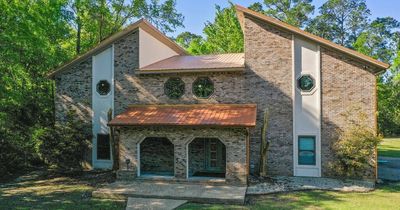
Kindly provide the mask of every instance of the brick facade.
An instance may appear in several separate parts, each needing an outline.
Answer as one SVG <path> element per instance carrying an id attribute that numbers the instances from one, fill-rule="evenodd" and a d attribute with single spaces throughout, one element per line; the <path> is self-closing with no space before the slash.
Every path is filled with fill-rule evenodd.
<path id="1" fill-rule="evenodd" d="M 292 113 L 292 58 L 291 35 L 267 24 L 250 18 L 245 18 L 245 50 L 246 74 L 245 85 L 246 91 L 245 96 L 248 101 L 252 103 L 257 103 L 258 107 L 257 122 L 257 126 L 255 132 L 251 137 L 251 163 L 257 165 L 258 161 L 260 141 L 261 137 L 260 133 L 263 122 L 264 109 L 269 109 L 270 116 L 269 125 L 267 132 L 267 138 L 271 141 L 267 165 L 268 172 L 272 175 L 278 175 L 293 176 L 293 141 L 292 132 L 293 128 Z"/>
<path id="2" fill-rule="evenodd" d="M 120 168 L 124 177 L 128 176 L 132 178 L 136 177 L 138 164 L 137 151 L 137 147 L 140 142 L 147 137 L 167 137 L 174 145 L 174 158 L 175 178 L 179 180 L 185 180 L 187 176 L 186 171 L 187 173 L 188 151 L 188 144 L 197 137 L 214 137 L 219 139 L 226 147 L 226 182 L 232 184 L 247 184 L 247 163 L 246 138 L 247 132 L 245 129 L 235 128 L 185 128 L 151 127 L 142 128 L 134 127 L 126 127 L 120 129 Z M 126 166 L 126 159 L 131 160 L 132 164 L 128 169 Z"/>
<path id="3" fill-rule="evenodd" d="M 228 73 L 196 73 L 141 75 L 135 75 L 135 71 L 138 67 L 139 32 L 135 31 L 114 43 L 115 101 L 114 100 L 115 115 L 119 114 L 132 104 L 186 104 L 203 103 L 207 104 L 220 103 L 257 103 L 257 127 L 250 132 L 250 165 L 246 166 L 246 143 L 243 131 L 235 129 L 191 129 L 185 128 L 164 130 L 160 128 L 134 128 L 121 130 L 121 167 L 125 168 L 125 158 L 136 159 L 135 144 L 146 135 L 162 134 L 169 137 L 175 146 L 175 177 L 180 178 L 186 177 L 186 144 L 189 138 L 198 135 L 205 137 L 212 135 L 219 135 L 226 141 L 227 151 L 227 180 L 244 183 L 245 168 L 249 166 L 251 171 L 256 171 L 259 155 L 260 133 L 265 109 L 269 109 L 270 113 L 269 125 L 267 137 L 271 142 L 267 165 L 268 174 L 272 175 L 293 176 L 293 149 L 292 48 L 292 34 L 247 16 L 244 20 L 244 35 L 246 68 L 244 72 Z M 321 47 L 321 64 L 322 148 L 322 176 L 332 176 L 326 165 L 335 158 L 330 148 L 335 139 L 336 128 L 346 128 L 348 124 L 343 118 L 343 113 L 351 106 L 357 106 L 368 115 L 368 121 L 372 122 L 376 129 L 375 110 L 375 76 L 364 69 L 364 65 L 332 50 Z M 68 110 L 75 110 L 81 118 L 90 124 L 92 113 L 91 108 L 92 92 L 91 67 L 92 62 L 90 58 L 55 77 L 56 85 L 56 120 L 63 121 Z M 200 76 L 207 76 L 213 81 L 215 89 L 214 93 L 209 99 L 198 99 L 192 93 L 192 84 Z M 179 76 L 185 83 L 185 93 L 179 100 L 169 99 L 164 93 L 164 84 L 168 78 Z M 367 176 L 371 177 L 372 168 Z M 233 155 L 242 153 L 244 156 Z"/>
<path id="4" fill-rule="evenodd" d="M 329 49 L 321 48 L 321 79 L 322 91 L 321 98 L 322 116 L 321 131 L 322 141 L 321 139 L 322 176 L 330 176 L 334 174 L 330 171 L 329 164 L 334 158 L 334 154 L 331 148 L 332 144 L 337 140 L 337 130 L 344 130 L 350 126 L 352 121 L 360 121 L 360 114 L 365 114 L 366 118 L 364 122 L 359 122 L 369 125 L 374 129 L 377 130 L 376 113 L 376 76 L 363 68 L 368 65 L 356 61 L 348 57 Z M 364 174 L 368 178 L 374 178 L 374 168 L 372 168 Z"/>

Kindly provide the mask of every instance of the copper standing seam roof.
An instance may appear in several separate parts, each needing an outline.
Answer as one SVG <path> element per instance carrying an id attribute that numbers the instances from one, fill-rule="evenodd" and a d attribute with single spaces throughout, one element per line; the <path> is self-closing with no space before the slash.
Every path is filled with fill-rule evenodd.
<path id="1" fill-rule="evenodd" d="M 247 15 L 269 23 L 280 28 L 282 28 L 291 32 L 296 35 L 307 38 L 320 44 L 326 46 L 333 48 L 341 52 L 359 59 L 364 61 L 380 69 L 374 73 L 378 73 L 383 70 L 387 69 L 391 66 L 388 64 L 372 58 L 356 51 L 342 46 L 320 37 L 283 22 L 276 19 L 254 11 L 239 5 L 235 5 L 239 22 L 244 31 L 244 16 Z"/>
<path id="2" fill-rule="evenodd" d="M 254 127 L 256 124 L 256 117 L 257 109 L 256 104 L 193 104 L 191 105 L 132 105 L 124 112 L 117 116 L 107 124 L 110 126 L 190 126 L 241 127 Z"/>
<path id="3" fill-rule="evenodd" d="M 136 72 L 140 74 L 163 73 L 189 72 L 202 71 L 243 71 L 245 66 L 244 63 L 244 53 L 232 53 L 228 54 L 224 54 L 206 55 L 199 56 L 179 55 L 168 58 L 149 65 L 141 68 Z"/>

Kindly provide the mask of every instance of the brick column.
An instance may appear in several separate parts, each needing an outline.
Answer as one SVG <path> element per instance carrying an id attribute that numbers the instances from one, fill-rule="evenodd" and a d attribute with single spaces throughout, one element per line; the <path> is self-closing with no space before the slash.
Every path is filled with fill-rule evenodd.
<path id="1" fill-rule="evenodd" d="M 175 144 L 174 147 L 174 153 L 175 153 L 174 157 L 175 161 L 174 165 L 175 169 L 175 177 L 179 179 L 186 179 L 187 175 L 186 176 L 187 170 L 187 148 L 185 143 L 181 141 L 181 142 Z"/>

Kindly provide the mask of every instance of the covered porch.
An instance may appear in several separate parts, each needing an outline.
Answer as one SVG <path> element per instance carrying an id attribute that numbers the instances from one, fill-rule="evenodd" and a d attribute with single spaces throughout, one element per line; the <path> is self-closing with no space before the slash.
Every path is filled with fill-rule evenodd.
<path id="1" fill-rule="evenodd" d="M 197 104 L 195 105 L 144 105 L 132 106 L 112 120 L 108 125 L 118 127 L 119 133 L 119 168 L 118 177 L 123 180 L 144 179 L 166 179 L 178 181 L 195 181 L 220 182 L 237 185 L 246 185 L 249 168 L 249 129 L 255 126 L 256 116 L 256 105 L 250 104 L 209 104 L 203 105 Z"/>

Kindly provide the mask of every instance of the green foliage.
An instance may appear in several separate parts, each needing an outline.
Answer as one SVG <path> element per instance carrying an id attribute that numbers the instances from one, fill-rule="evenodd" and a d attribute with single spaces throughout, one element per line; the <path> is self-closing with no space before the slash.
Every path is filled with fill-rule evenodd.
<path id="1" fill-rule="evenodd" d="M 362 178 L 365 174 L 366 170 L 370 169 L 375 167 L 375 159 L 374 161 L 375 150 L 379 144 L 382 140 L 382 137 L 380 135 L 376 135 L 375 131 L 365 123 L 361 123 L 354 121 L 350 121 L 351 125 L 344 130 L 339 132 L 339 139 L 334 143 L 333 148 L 335 155 L 335 161 L 331 165 L 332 170 L 336 175 L 341 177 L 356 178 Z M 360 114 L 360 122 L 365 122 L 366 119 L 364 114 Z"/>
<path id="2" fill-rule="evenodd" d="M 385 82 L 381 80 L 378 84 L 378 120 L 379 130 L 386 136 L 400 136 L 400 71 L 393 69 L 388 73 L 389 75 L 385 78 Z"/>
<path id="3" fill-rule="evenodd" d="M 238 20 L 236 17 L 236 11 L 234 5 L 231 3 L 230 7 L 222 8 L 216 4 L 216 16 L 213 22 L 207 22 L 203 30 L 205 37 L 204 39 L 200 36 L 192 34 L 185 32 L 179 35 L 178 34 L 178 38 L 188 40 L 191 42 L 188 44 L 180 40 L 182 46 L 185 47 L 188 52 L 195 55 L 204 54 L 232 53 L 237 52 L 243 52 L 244 41 L 243 40 L 243 34 Z"/>
<path id="4" fill-rule="evenodd" d="M 400 40 L 400 35 L 398 31 L 400 28 L 400 23 L 392 17 L 387 17 L 383 18 L 377 18 L 376 20 L 372 21 L 367 30 L 361 33 L 357 40 L 353 44 L 354 49 L 364 54 L 375 58 L 385 62 L 391 62 L 396 56 L 398 44 L 397 44 Z"/>
<path id="5" fill-rule="evenodd" d="M 176 8 L 176 0 L 166 0 L 161 2 L 157 0 L 145 1 L 147 0 L 132 0 L 128 1 L 122 0 L 101 0 L 97 1 L 87 0 L 68 0 L 65 8 L 71 27 L 74 28 L 74 39 L 76 47 L 76 55 L 86 51 L 90 48 L 112 34 L 120 30 L 129 23 L 131 23 L 140 18 L 145 18 L 159 28 L 163 33 L 172 32 L 178 27 L 183 26 L 183 15 L 177 12 Z"/>
<path id="6" fill-rule="evenodd" d="M 366 5 L 365 0 L 329 0 L 319 8 L 319 15 L 314 18 L 307 27 L 306 30 L 310 32 L 337 43 L 347 47 L 352 47 L 352 45 L 361 33 L 365 31 L 368 27 L 370 12 Z"/>
<path id="7" fill-rule="evenodd" d="M 91 130 L 85 124 L 73 115 L 69 114 L 67 118 L 67 122 L 60 124 L 56 123 L 54 127 L 50 127 L 37 130 L 34 136 L 40 144 L 38 146 L 38 151 L 41 157 L 45 162 L 47 164 L 53 167 L 63 170 L 80 170 L 85 156 L 85 152 L 88 151 L 88 147 L 91 140 L 91 135 L 87 132 Z"/>
<path id="8" fill-rule="evenodd" d="M 182 33 L 178 35 L 175 39 L 175 42 L 179 44 L 180 46 L 184 48 L 188 48 L 192 41 L 196 39 L 202 39 L 202 37 L 198 35 L 194 34 L 190 32 L 182 32 Z"/>
<path id="9" fill-rule="evenodd" d="M 257 2 L 251 5 L 249 8 L 254 10 L 271 16 L 282 21 L 297 27 L 302 27 L 306 25 L 310 19 L 309 15 L 313 13 L 315 7 L 311 4 L 312 0 L 264 0 L 264 5 Z M 266 9 L 263 8 L 265 4 Z"/>
<path id="10" fill-rule="evenodd" d="M 57 162 L 55 157 L 39 156 L 41 150 L 39 145 L 43 145 L 45 138 L 40 137 L 46 135 L 50 137 L 58 136 L 61 140 L 63 132 L 68 131 L 61 127 L 59 133 L 50 128 L 54 123 L 53 82 L 46 77 L 50 70 L 71 58 L 78 53 L 83 52 L 111 34 L 141 17 L 145 17 L 165 32 L 171 32 L 177 27 L 182 26 L 183 16 L 175 10 L 175 0 L 158 1 L 134 0 L 129 1 L 121 0 L 102 0 L 98 1 L 84 0 L 38 0 L 34 1 L 0 0 L 0 143 L 0 151 L 8 151 L 0 153 L 0 175 L 6 175 L 41 163 L 41 157 L 46 158 L 52 163 Z M 67 135 L 67 140 L 73 137 Z M 55 146 L 58 142 L 52 142 Z"/>

